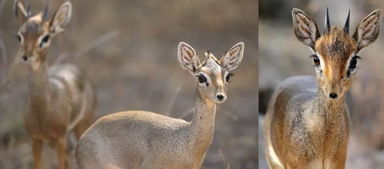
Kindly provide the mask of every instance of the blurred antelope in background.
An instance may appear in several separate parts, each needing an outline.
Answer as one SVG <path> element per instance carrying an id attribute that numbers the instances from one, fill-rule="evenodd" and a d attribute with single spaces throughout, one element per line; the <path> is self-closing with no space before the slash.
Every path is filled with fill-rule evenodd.
<path id="1" fill-rule="evenodd" d="M 350 36 L 349 29 L 350 16 L 349 12 L 344 28 L 331 26 L 327 8 L 325 33 L 321 35 L 316 24 L 309 16 L 299 9 L 293 9 L 292 12 L 294 32 L 298 40 L 310 47 L 313 53 L 312 58 L 316 74 L 316 78 L 311 76 L 298 76 L 289 78 L 282 83 L 275 91 L 270 102 L 267 113 L 265 123 L 266 154 L 270 169 L 312 169 L 316 168 L 329 169 L 341 169 L 345 168 L 350 121 L 348 108 L 345 101 L 346 93 L 350 88 L 355 77 L 359 59 L 358 52 L 363 48 L 375 41 L 378 37 L 381 17 L 381 11 L 376 10 L 363 19 L 358 26 L 353 36 Z"/>
<path id="2" fill-rule="evenodd" d="M 32 139 L 32 148 L 34 160 L 34 168 L 37 169 L 41 168 L 41 163 L 42 143 L 47 142 L 55 147 L 58 155 L 59 168 L 64 169 L 68 167 L 67 136 L 68 132 L 73 130 L 77 139 L 88 128 L 93 121 L 96 104 L 94 89 L 83 73 L 79 69 L 72 65 L 67 64 L 63 65 L 48 66 L 47 59 L 47 52 L 53 37 L 64 30 L 63 28 L 69 21 L 71 17 L 72 7 L 71 3 L 68 1 L 62 4 L 50 20 L 48 16 L 48 8 L 41 12 L 33 16 L 20 0 L 15 0 L 15 11 L 20 27 L 17 36 L 21 46 L 17 54 L 16 59 L 22 59 L 30 65 L 30 80 L 29 85 L 30 89 L 29 96 L 29 106 L 24 116 L 25 126 Z"/>
<path id="3" fill-rule="evenodd" d="M 206 54 L 206 60 L 201 64 L 199 58 L 194 49 L 188 44 L 181 42 L 178 46 L 178 59 L 182 67 L 190 72 L 195 79 L 196 88 L 198 93 L 196 100 L 195 108 L 191 122 L 169 117 L 155 113 L 143 111 L 129 111 L 116 113 L 109 115 L 103 117 L 94 123 L 82 136 L 77 147 L 75 156 L 80 168 L 85 169 L 117 168 L 132 169 L 199 169 L 203 162 L 206 152 L 212 141 L 214 131 L 216 110 L 216 104 L 224 102 L 227 97 L 226 92 L 228 83 L 232 74 L 228 73 L 238 67 L 242 60 L 244 49 L 244 45 L 242 42 L 235 45 L 226 52 L 219 62 L 214 55 L 208 52 Z"/>

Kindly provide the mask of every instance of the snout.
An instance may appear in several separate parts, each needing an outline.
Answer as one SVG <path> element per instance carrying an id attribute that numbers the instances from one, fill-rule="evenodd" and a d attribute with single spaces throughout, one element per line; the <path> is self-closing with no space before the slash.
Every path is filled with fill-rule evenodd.
<path id="1" fill-rule="evenodd" d="M 329 98 L 333 99 L 337 99 L 338 95 L 337 93 L 333 92 L 332 91 L 329 95 Z"/>
<path id="2" fill-rule="evenodd" d="M 218 103 L 223 103 L 226 99 L 227 98 L 225 94 L 223 93 L 217 93 L 214 100 Z"/>
<path id="3" fill-rule="evenodd" d="M 35 61 L 37 59 L 36 56 L 33 55 L 23 54 L 21 57 L 23 61 L 28 62 Z"/>
<path id="4" fill-rule="evenodd" d="M 326 97 L 332 100 L 336 100 L 342 97 L 343 95 L 343 90 L 341 84 L 335 84 L 333 85 L 329 85 L 329 86 L 325 88 L 324 93 Z"/>
<path id="5" fill-rule="evenodd" d="M 25 55 L 23 55 L 22 58 L 24 61 L 28 61 L 28 57 Z"/>

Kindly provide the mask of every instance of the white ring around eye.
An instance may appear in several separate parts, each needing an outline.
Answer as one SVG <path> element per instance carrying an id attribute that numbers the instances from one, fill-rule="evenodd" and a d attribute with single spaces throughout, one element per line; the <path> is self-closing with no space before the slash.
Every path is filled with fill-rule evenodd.
<path id="1" fill-rule="evenodd" d="M 228 83 L 226 79 L 229 73 L 228 71 L 225 71 L 224 75 L 224 79 L 223 79 L 225 83 Z"/>
<path id="2" fill-rule="evenodd" d="M 351 74 L 355 73 L 359 65 L 359 63 L 357 60 L 356 67 L 353 69 L 349 69 L 352 58 L 356 56 L 355 52 L 353 52 L 349 57 L 347 61 L 346 68 L 345 68 L 347 73 L 349 70 Z"/>
<path id="3" fill-rule="evenodd" d="M 24 38 L 20 32 L 18 32 L 17 36 L 18 34 L 18 38 L 20 38 L 20 39 L 19 43 L 22 44 L 24 43 Z"/>

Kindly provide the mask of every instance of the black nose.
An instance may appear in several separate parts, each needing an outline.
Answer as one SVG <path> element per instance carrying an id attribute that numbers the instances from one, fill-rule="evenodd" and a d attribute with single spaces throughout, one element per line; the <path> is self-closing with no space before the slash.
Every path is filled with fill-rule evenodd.
<path id="1" fill-rule="evenodd" d="M 225 97 L 221 94 L 219 94 L 216 96 L 219 101 L 222 101 L 224 98 Z"/>
<path id="2" fill-rule="evenodd" d="M 330 93 L 329 97 L 333 99 L 335 99 L 339 96 L 335 93 L 333 92 L 331 93 Z"/>
<path id="3" fill-rule="evenodd" d="M 25 55 L 23 55 L 22 58 L 24 61 L 27 61 L 28 57 Z"/>

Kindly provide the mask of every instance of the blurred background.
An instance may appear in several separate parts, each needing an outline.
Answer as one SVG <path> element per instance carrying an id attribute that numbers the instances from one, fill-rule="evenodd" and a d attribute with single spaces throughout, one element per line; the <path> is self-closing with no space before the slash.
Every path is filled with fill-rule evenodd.
<path id="1" fill-rule="evenodd" d="M 65 31 L 54 38 L 49 53 L 49 64 L 57 64 L 71 62 L 84 69 L 97 88 L 98 96 L 97 117 L 119 111 L 137 109 L 159 112 L 166 115 L 190 120 L 190 114 L 186 113 L 193 107 L 196 96 L 193 78 L 184 70 L 180 67 L 176 57 L 176 49 L 179 41 L 185 41 L 195 48 L 200 56 L 209 48 L 219 59 L 226 50 L 241 40 L 245 42 L 245 52 L 244 59 L 239 68 L 234 71 L 235 75 L 228 89 L 228 99 L 225 103 L 218 106 L 217 112 L 215 133 L 213 143 L 207 153 L 203 168 L 208 169 L 226 168 L 229 163 L 231 169 L 253 169 L 257 168 L 258 149 L 257 145 L 258 99 L 257 89 L 258 85 L 257 62 L 258 2 L 254 0 L 154 0 L 107 0 L 78 1 L 72 0 L 74 10 L 70 23 L 66 26 Z M 24 128 L 22 114 L 25 109 L 28 93 L 28 66 L 22 62 L 17 65 L 11 79 L 4 83 L 4 76 L 14 59 L 21 59 L 14 57 L 19 46 L 16 37 L 18 26 L 13 9 L 13 0 L 0 0 L 0 73 L 2 84 L 0 92 L 0 169 L 19 169 L 32 168 L 32 156 L 29 137 Z M 64 0 L 30 0 L 34 15 L 48 3 L 51 16 Z M 49 147 L 45 145 L 43 156 L 44 168 L 57 168 L 56 153 Z"/>
<path id="2" fill-rule="evenodd" d="M 259 5 L 260 16 L 259 23 L 259 61 L 260 65 L 259 72 L 259 103 L 260 109 L 259 132 L 263 130 L 263 120 L 269 98 L 277 85 L 290 76 L 301 75 L 315 75 L 310 57 L 310 50 L 295 38 L 293 31 L 291 13 L 292 8 L 299 8 L 303 10 L 311 17 L 315 20 L 322 33 L 324 29 L 324 20 L 326 7 L 329 7 L 331 24 L 336 25 L 343 26 L 347 17 L 348 9 L 351 9 L 351 32 L 353 33 L 358 23 L 366 16 L 375 9 L 384 9 L 384 1 L 380 0 L 340 0 L 336 1 L 328 0 L 260 0 Z M 359 54 L 362 58 L 360 62 L 356 80 L 354 82 L 347 101 L 350 109 L 352 122 L 352 128 L 348 152 L 347 169 L 356 169 L 367 168 L 374 169 L 383 168 L 384 164 L 384 93 L 382 87 L 384 84 L 384 68 L 383 66 L 384 60 L 382 49 L 384 35 L 382 31 L 377 41 L 361 51 Z M 260 147 L 259 152 L 260 169 L 267 169 L 263 147 L 262 133 L 259 138 Z"/>

